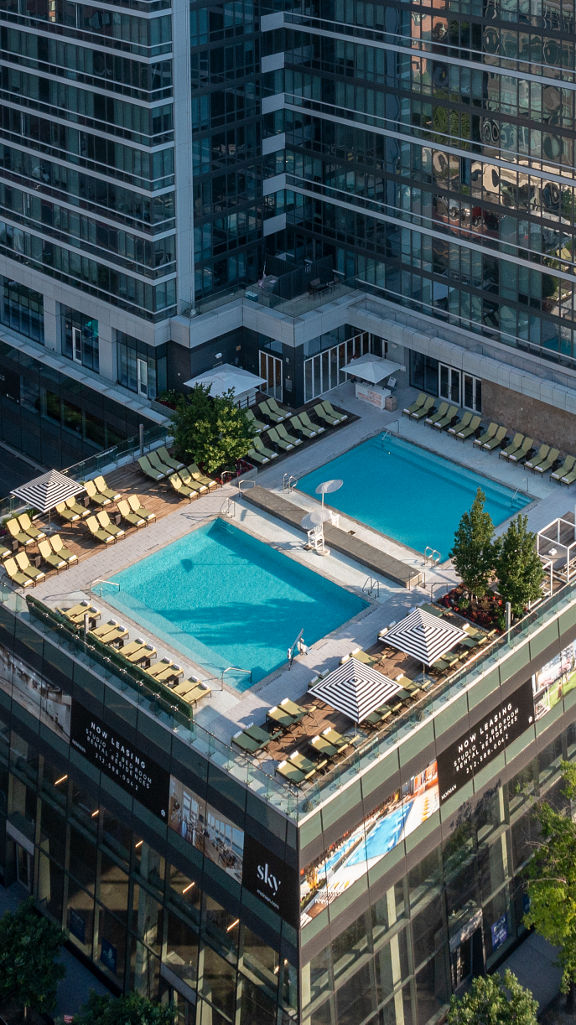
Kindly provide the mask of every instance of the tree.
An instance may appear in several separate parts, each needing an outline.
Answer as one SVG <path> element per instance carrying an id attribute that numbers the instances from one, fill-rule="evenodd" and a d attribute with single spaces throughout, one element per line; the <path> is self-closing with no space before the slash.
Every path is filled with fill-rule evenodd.
<path id="1" fill-rule="evenodd" d="M 464 586 L 471 596 L 478 598 L 485 596 L 494 569 L 494 525 L 489 513 L 484 510 L 485 495 L 481 488 L 478 488 L 474 501 L 469 511 L 463 514 L 455 534 L 453 548 L 450 555 L 457 573 L 460 577 Z"/>
<path id="2" fill-rule="evenodd" d="M 74 1025 L 173 1025 L 174 1017 L 174 1008 L 170 1005 L 162 1005 L 155 1003 L 140 995 L 135 993 L 115 998 L 110 995 L 99 995 L 92 991 L 87 1002 L 74 1017 Z"/>
<path id="3" fill-rule="evenodd" d="M 15 912 L 6 912 L 0 920 L 0 1000 L 15 998 L 23 1008 L 23 1016 L 26 1021 L 30 1008 L 39 1012 L 50 1012 L 55 1008 L 58 982 L 65 974 L 65 967 L 56 959 L 66 938 L 64 932 L 35 911 L 33 898 L 28 898 Z"/>
<path id="4" fill-rule="evenodd" d="M 534 811 L 541 830 L 541 841 L 526 869 L 527 889 L 531 907 L 524 917 L 524 923 L 528 928 L 532 927 L 559 950 L 558 958 L 562 969 L 562 991 L 568 994 L 567 1007 L 573 1010 L 576 991 L 576 824 L 569 815 L 559 812 L 546 802 L 542 802 Z M 569 763 L 563 763 L 561 767 L 564 779 L 564 794 L 572 802 L 576 797 L 576 766 Z"/>
<path id="5" fill-rule="evenodd" d="M 527 529 L 527 516 L 519 513 L 511 522 L 506 532 L 499 540 L 496 553 L 495 566 L 499 582 L 499 591 L 505 601 L 509 601 L 514 615 L 521 616 L 527 604 L 542 596 L 542 585 L 544 569 L 537 552 L 535 534 Z"/>
<path id="6" fill-rule="evenodd" d="M 209 388 L 197 384 L 187 395 L 180 395 L 172 417 L 176 455 L 187 462 L 194 461 L 203 467 L 210 474 L 221 468 L 235 464 L 237 460 L 244 457 L 249 450 L 254 433 L 245 411 L 235 405 L 232 391 L 223 396 L 211 397 Z"/>
<path id="7" fill-rule="evenodd" d="M 538 1005 L 531 992 L 520 984 L 514 974 L 508 968 L 502 977 L 497 974 L 474 979 L 470 988 L 462 998 L 452 996 L 447 1019 L 448 1025 L 537 1025 L 537 1013 Z"/>

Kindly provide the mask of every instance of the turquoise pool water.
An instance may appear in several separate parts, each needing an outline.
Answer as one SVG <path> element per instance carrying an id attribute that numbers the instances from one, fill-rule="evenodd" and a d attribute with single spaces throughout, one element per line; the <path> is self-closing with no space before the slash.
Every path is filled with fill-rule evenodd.
<path id="1" fill-rule="evenodd" d="M 447 559 L 462 514 L 470 509 L 479 485 L 486 495 L 485 507 L 496 526 L 523 508 L 531 499 L 462 466 L 396 437 L 377 437 L 361 444 L 298 480 L 298 488 L 314 497 L 318 483 L 331 479 L 342 479 L 344 483 L 340 490 L 326 496 L 326 503 L 337 510 L 420 552 L 429 545 L 441 553 L 442 560 Z"/>
<path id="2" fill-rule="evenodd" d="M 161 639 L 216 675 L 231 666 L 251 671 L 252 675 L 240 672 L 226 672 L 225 682 L 243 691 L 286 662 L 288 649 L 303 628 L 305 641 L 309 646 L 367 607 L 364 601 L 227 522 L 217 519 L 111 578 L 119 588 L 102 585 L 106 601 Z"/>

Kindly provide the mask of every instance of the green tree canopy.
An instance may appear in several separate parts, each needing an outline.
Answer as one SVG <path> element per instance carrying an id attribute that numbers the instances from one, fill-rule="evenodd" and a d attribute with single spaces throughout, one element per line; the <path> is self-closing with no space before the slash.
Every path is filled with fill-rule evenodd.
<path id="1" fill-rule="evenodd" d="M 559 812 L 546 802 L 542 802 L 535 812 L 541 831 L 541 841 L 526 869 L 527 887 L 531 906 L 524 918 L 526 927 L 532 927 L 559 950 L 559 961 L 562 968 L 562 990 L 567 993 L 572 1007 L 576 982 L 576 824 L 569 815 Z M 566 797 L 572 801 L 576 798 L 576 767 L 570 763 L 562 763 L 565 784 L 564 791 Z"/>
<path id="2" fill-rule="evenodd" d="M 180 396 L 172 416 L 175 447 L 178 457 L 188 463 L 193 461 L 203 467 L 206 472 L 211 473 L 221 469 L 234 467 L 237 460 L 243 458 L 250 448 L 254 432 L 244 410 L 235 405 L 232 392 L 222 396 L 211 397 L 209 388 L 197 384 L 188 394 Z"/>
<path id="3" fill-rule="evenodd" d="M 25 1020 L 30 1008 L 39 1012 L 50 1012 L 55 1008 L 58 982 L 65 974 L 65 967 L 56 960 L 66 937 L 60 929 L 35 911 L 33 898 L 28 898 L 15 912 L 6 912 L 0 920 L 0 999 L 15 999 L 22 1005 Z"/>
<path id="4" fill-rule="evenodd" d="M 537 1025 L 537 1013 L 538 1005 L 531 992 L 522 986 L 515 975 L 507 969 L 502 976 L 497 974 L 484 977 L 479 976 L 474 979 L 470 988 L 462 998 L 452 996 L 447 1021 L 449 1025 Z"/>
<path id="5" fill-rule="evenodd" d="M 109 995 L 101 995 L 91 992 L 88 1001 L 74 1017 L 74 1025 L 172 1025 L 174 1018 L 174 1008 L 170 1005 L 161 1005 L 153 1002 L 141 995 L 134 993 L 116 998 Z"/>
<path id="6" fill-rule="evenodd" d="M 469 511 L 463 514 L 455 534 L 453 546 L 450 556 L 466 590 L 474 597 L 481 597 L 485 594 L 494 570 L 494 525 L 489 513 L 484 510 L 485 495 L 481 488 L 478 488 L 474 501 Z"/>
<path id="7" fill-rule="evenodd" d="M 499 582 L 499 590 L 504 600 L 509 601 L 515 616 L 521 616 L 527 604 L 542 596 L 543 566 L 537 553 L 536 535 L 527 528 L 527 516 L 519 513 L 511 522 L 506 532 L 499 540 L 496 553 L 495 566 Z"/>

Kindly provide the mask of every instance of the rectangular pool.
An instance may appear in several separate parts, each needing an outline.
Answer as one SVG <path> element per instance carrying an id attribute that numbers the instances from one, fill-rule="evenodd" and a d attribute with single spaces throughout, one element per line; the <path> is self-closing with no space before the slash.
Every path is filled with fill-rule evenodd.
<path id="1" fill-rule="evenodd" d="M 367 607 L 363 600 L 227 522 L 217 519 L 111 578 L 118 587 L 102 585 L 102 594 L 108 603 L 141 624 L 143 632 L 147 630 L 194 661 L 200 667 L 219 677 L 230 666 L 242 671 L 225 673 L 224 681 L 241 692 L 287 662 L 287 650 L 303 628 L 305 644 L 311 645 Z"/>
<path id="2" fill-rule="evenodd" d="M 298 489 L 316 497 L 315 489 L 321 482 L 331 479 L 343 479 L 342 489 L 326 496 L 327 504 L 422 554 L 428 545 L 440 552 L 443 561 L 448 557 L 461 516 L 470 509 L 478 487 L 482 488 L 486 496 L 485 508 L 490 514 L 496 526 L 531 502 L 530 497 L 491 480 L 469 469 L 396 437 L 379 436 L 365 442 L 298 480 Z"/>

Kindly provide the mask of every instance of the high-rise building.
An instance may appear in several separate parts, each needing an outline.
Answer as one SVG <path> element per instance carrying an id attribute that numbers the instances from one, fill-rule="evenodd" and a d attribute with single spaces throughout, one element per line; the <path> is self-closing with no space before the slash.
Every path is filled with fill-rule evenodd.
<path id="1" fill-rule="evenodd" d="M 574 440 L 574 81 L 575 20 L 570 5 L 539 0 L 436 0 L 432 3 L 257 4 L 249 0 L 218 5 L 139 0 L 126 4 L 84 4 L 45 0 L 13 0 L 2 8 L 1 247 L 2 436 L 28 451 L 31 425 L 43 422 L 40 462 L 65 464 L 134 431 L 139 422 L 160 418 L 150 401 L 223 360 L 260 373 L 270 392 L 296 406 L 343 381 L 342 366 L 357 353 L 392 351 L 408 369 L 411 383 L 472 409 L 549 440 L 553 433 Z"/>

